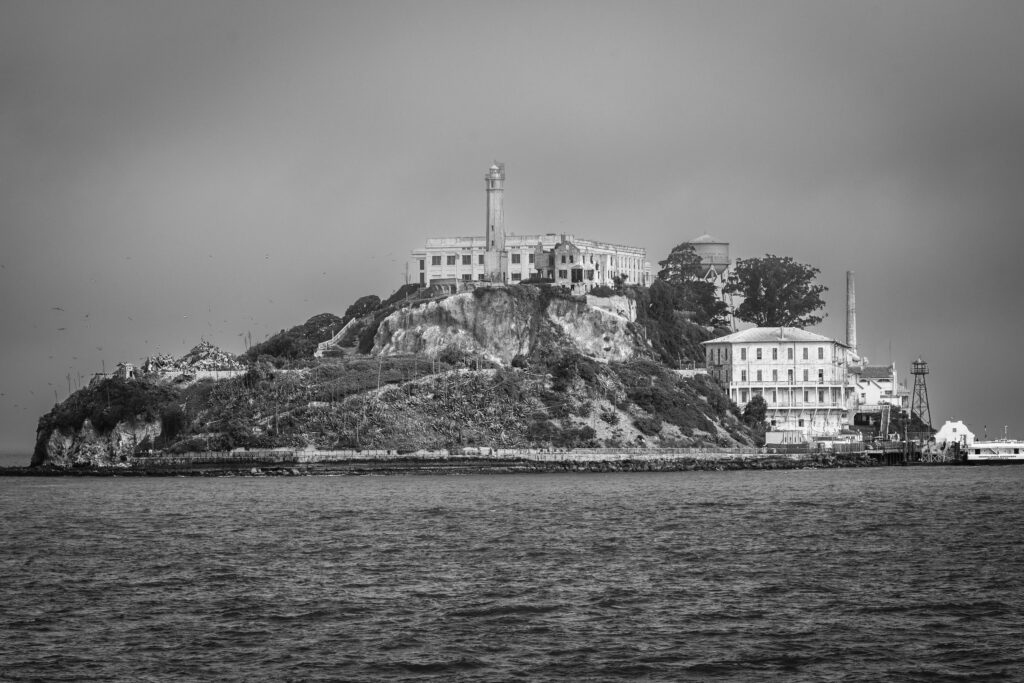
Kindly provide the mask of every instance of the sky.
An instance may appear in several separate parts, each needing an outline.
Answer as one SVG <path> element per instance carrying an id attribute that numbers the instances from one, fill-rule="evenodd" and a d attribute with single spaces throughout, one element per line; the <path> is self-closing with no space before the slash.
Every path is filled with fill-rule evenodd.
<path id="1" fill-rule="evenodd" d="M 813 331 L 844 340 L 846 270 L 856 272 L 859 349 L 873 364 L 894 362 L 904 378 L 918 355 L 927 361 L 932 422 L 961 418 L 978 434 L 1024 436 L 1023 369 L 1016 359 L 1024 325 L 1019 278 L 1024 226 L 1024 2 L 973 0 L 624 2 L 300 1 L 150 0 L 0 1 L 0 451 L 31 453 L 38 418 L 92 374 L 159 353 L 180 355 L 205 338 L 231 352 L 322 312 L 340 314 L 362 294 L 388 295 L 405 282 L 407 255 L 428 237 L 484 234 L 486 169 L 496 160 L 506 163 L 505 220 L 510 233 L 570 232 L 581 237 L 645 246 L 654 265 L 679 243 L 707 232 L 730 243 L 733 258 L 783 254 L 820 269 L 829 317 Z"/>

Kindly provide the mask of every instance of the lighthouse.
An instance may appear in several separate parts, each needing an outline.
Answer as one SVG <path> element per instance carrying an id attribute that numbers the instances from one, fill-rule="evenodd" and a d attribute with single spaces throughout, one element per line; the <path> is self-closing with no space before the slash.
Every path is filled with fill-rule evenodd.
<path id="1" fill-rule="evenodd" d="M 486 251 L 491 252 L 500 252 L 505 250 L 505 231 L 503 209 L 503 186 L 505 178 L 504 163 L 496 162 L 489 169 L 485 177 L 486 187 L 486 199 L 487 219 L 485 235 L 486 241 Z"/>

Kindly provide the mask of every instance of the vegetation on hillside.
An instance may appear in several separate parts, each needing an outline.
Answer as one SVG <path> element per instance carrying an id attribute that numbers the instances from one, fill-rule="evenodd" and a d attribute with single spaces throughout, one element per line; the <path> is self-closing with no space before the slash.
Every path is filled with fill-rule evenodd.
<path id="1" fill-rule="evenodd" d="M 323 313 L 312 317 L 304 323 L 286 330 L 282 330 L 265 341 L 252 346 L 243 354 L 243 358 L 251 362 L 263 356 L 284 361 L 311 358 L 319 343 L 327 340 L 343 327 L 344 320 L 331 313 Z"/>

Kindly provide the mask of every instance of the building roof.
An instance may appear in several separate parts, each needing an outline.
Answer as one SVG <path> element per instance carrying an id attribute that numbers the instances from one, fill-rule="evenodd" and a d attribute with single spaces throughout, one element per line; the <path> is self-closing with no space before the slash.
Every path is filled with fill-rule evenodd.
<path id="1" fill-rule="evenodd" d="M 708 233 L 705 233 L 697 237 L 688 241 L 691 244 L 700 244 L 704 243 L 711 244 L 728 244 L 728 242 L 716 238 Z"/>
<path id="2" fill-rule="evenodd" d="M 704 344 L 719 343 L 768 343 L 791 342 L 825 342 L 838 344 L 845 347 L 846 344 L 825 336 L 794 327 L 772 327 L 768 328 L 754 327 L 704 342 Z"/>
<path id="3" fill-rule="evenodd" d="M 879 366 L 872 366 L 868 365 L 863 367 L 855 366 L 850 366 L 850 371 L 859 375 L 863 379 L 887 379 L 891 380 L 893 376 L 893 369 L 891 365 Z"/>

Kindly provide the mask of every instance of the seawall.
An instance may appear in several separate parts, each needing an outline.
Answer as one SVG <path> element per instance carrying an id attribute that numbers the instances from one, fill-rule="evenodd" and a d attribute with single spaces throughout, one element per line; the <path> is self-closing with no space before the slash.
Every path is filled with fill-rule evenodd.
<path id="1" fill-rule="evenodd" d="M 594 449 L 567 451 L 551 451 L 534 449 L 496 450 L 486 449 L 465 449 L 461 452 L 429 451 L 402 453 L 395 451 L 277 451 L 209 452 L 137 457 L 112 467 L 56 468 L 5 468 L 0 474 L 32 476 L 88 475 L 99 476 L 223 476 L 409 474 L 468 474 L 550 472 L 637 472 L 825 468 L 878 466 L 882 463 L 863 452 L 842 453 L 824 452 L 775 453 L 760 449 Z"/>

